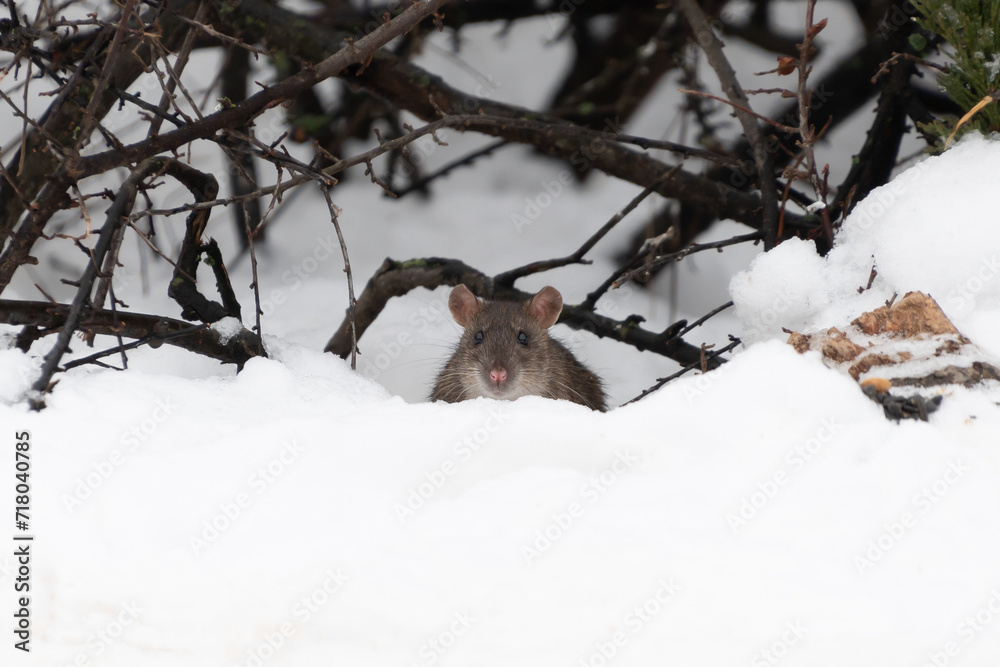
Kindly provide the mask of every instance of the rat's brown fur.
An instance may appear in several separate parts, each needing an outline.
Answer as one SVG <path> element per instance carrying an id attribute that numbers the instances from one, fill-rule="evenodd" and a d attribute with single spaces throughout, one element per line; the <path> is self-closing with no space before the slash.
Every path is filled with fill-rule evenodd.
<path id="1" fill-rule="evenodd" d="M 555 288 L 546 287 L 527 302 L 484 301 L 475 297 L 463 284 L 451 291 L 449 307 L 455 319 L 465 330 L 454 353 L 438 376 L 430 399 L 455 402 L 482 397 L 512 400 L 525 395 L 535 395 L 556 399 L 564 399 L 601 411 L 607 410 L 601 379 L 582 364 L 559 342 L 550 337 L 547 330 L 557 320 L 562 308 L 562 297 Z M 520 333 L 526 334 L 525 343 L 519 342 Z M 475 339 L 481 334 L 481 342 L 477 344 Z"/>

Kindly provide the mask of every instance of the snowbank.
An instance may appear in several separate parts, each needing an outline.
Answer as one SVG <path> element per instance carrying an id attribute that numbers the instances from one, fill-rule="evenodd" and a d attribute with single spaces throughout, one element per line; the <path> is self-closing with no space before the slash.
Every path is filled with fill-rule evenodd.
<path id="1" fill-rule="evenodd" d="M 643 401 L 604 414 L 539 398 L 443 405 L 416 402 L 458 331 L 435 305 L 443 292 L 393 301 L 363 341 L 370 365 L 357 373 L 319 350 L 342 316 L 346 290 L 323 198 L 308 192 L 290 222 L 261 249 L 268 358 L 251 361 L 241 374 L 171 347 L 135 350 L 125 373 L 84 366 L 61 376 L 44 412 L 31 414 L 21 400 L 53 339 L 40 339 L 27 355 L 12 348 L 14 329 L 0 331 L 0 424 L 4 426 L 0 494 L 11 507 L 15 432 L 31 433 L 31 654 L 15 651 L 9 630 L 1 664 L 204 667 L 507 665 L 596 667 L 663 664 L 831 667 L 995 665 L 1000 658 L 1000 465 L 997 397 L 978 390 L 953 389 L 929 423 L 890 424 L 849 378 L 782 343 L 781 326 L 809 332 L 842 323 L 910 289 L 931 292 L 961 331 L 1000 357 L 1000 222 L 992 199 L 1000 155 L 996 143 L 971 136 L 940 157 L 925 159 L 859 204 L 825 260 L 807 242 L 787 241 L 732 281 L 731 291 L 748 346 L 720 371 L 677 381 Z M 476 169 L 450 174 L 445 196 L 397 206 L 366 185 L 337 187 L 356 278 L 369 276 L 384 258 L 447 254 L 491 272 L 573 251 L 580 241 L 566 225 L 595 230 L 639 190 L 596 173 L 519 230 L 509 224 L 562 170 L 513 150 L 489 158 L 503 166 L 488 183 Z M 521 57 L 539 63 L 528 77 L 515 58 L 498 58 L 489 25 L 463 43 L 462 58 L 484 73 L 500 100 L 535 108 L 571 55 L 566 42 L 546 47 L 558 27 L 545 20 L 510 39 Z M 753 249 L 742 247 L 685 259 L 680 316 L 694 319 L 728 298 L 719 279 Z M 585 338 L 578 351 L 613 383 L 612 396 L 627 398 L 667 366 L 663 361 Z M 140 270 L 139 251 L 126 243 L 115 293 L 140 312 L 176 312 L 162 287 L 172 272 L 164 262 Z M 554 280 L 570 301 L 581 299 L 593 275 L 607 275 L 618 263 L 609 251 L 589 267 L 569 267 L 518 286 L 534 290 Z M 671 323 L 659 295 L 621 289 L 601 301 L 613 317 L 641 311 L 653 328 Z M 630 131 L 656 137 L 677 98 L 673 81 L 644 106 Z M 18 568 L 11 540 L 0 554 L 0 612 L 12 628 Z M 17 272 L 11 297 L 33 299 L 56 250 L 46 243 L 37 266 Z M 426 165 L 436 168 L 483 138 L 454 133 Z M 849 151 L 869 122 L 860 115 L 836 134 L 836 150 Z M 774 60 L 744 47 L 733 60 L 747 72 L 770 69 Z M 830 64 L 851 50 L 855 35 L 840 33 L 823 45 Z M 250 304 L 250 269 L 247 262 L 229 268 L 241 300 Z M 430 69 L 455 82 L 464 70 L 432 51 Z M 624 238 L 646 223 L 636 214 L 612 233 Z M 725 313 L 708 323 L 723 338 L 732 323 Z M 166 245 L 179 243 L 179 224 L 161 226 Z M 47 291 L 64 301 L 73 289 L 52 279 Z M 799 30 L 802 16 L 778 12 L 787 30 Z M 394 355 L 401 333 L 418 341 Z M 879 272 L 870 290 L 860 293 L 875 262 Z M 829 159 L 835 170 L 850 162 L 846 153 Z M 61 265 L 83 261 L 71 246 Z M 195 143 L 194 160 L 209 164 Z"/>
<path id="2" fill-rule="evenodd" d="M 176 665 L 429 664 L 605 664 L 652 664 L 664 657 L 703 664 L 768 664 L 772 655 L 791 665 L 879 665 L 902 656 L 912 663 L 962 637 L 958 626 L 1000 590 L 993 556 L 1000 547 L 994 514 L 980 509 L 1000 504 L 997 409 L 972 395 L 947 403 L 931 424 L 889 424 L 850 380 L 776 342 L 754 346 L 719 373 L 675 383 L 646 401 L 602 415 L 575 405 L 530 398 L 511 403 L 481 400 L 459 405 L 407 405 L 318 352 L 271 342 L 274 359 L 252 361 L 238 378 L 204 381 L 101 372 L 65 377 L 44 414 L 27 414 L 19 406 L 2 408 L 4 424 L 31 431 L 34 457 L 34 664 Z M 959 643 L 972 665 L 997 655 L 994 641 Z"/>
<path id="3" fill-rule="evenodd" d="M 1000 172 L 1000 144 L 979 135 L 969 135 L 941 156 L 926 157 L 871 194 L 855 208 L 839 232 L 833 249 L 826 258 L 817 257 L 812 243 L 794 240 L 782 244 L 772 252 L 758 256 L 749 270 L 734 277 L 730 287 L 747 343 L 786 336 L 780 328 L 815 330 L 844 325 L 858 315 L 883 304 L 893 295 L 919 290 L 933 296 L 959 330 L 1000 357 L 1000 215 L 996 202 L 996 174 Z M 869 290 L 858 291 L 868 284 L 873 266 L 878 273 Z"/>
<path id="4" fill-rule="evenodd" d="M 955 389 L 929 423 L 892 424 L 849 378 L 775 340 L 757 342 L 716 373 L 679 380 L 641 402 L 599 415 L 577 405 L 529 397 L 513 403 L 408 404 L 328 355 L 272 337 L 267 342 L 272 358 L 252 360 L 240 375 L 80 369 L 63 377 L 42 414 L 8 402 L 37 370 L 37 354 L 0 350 L 0 371 L 6 378 L 0 419 L 6 428 L 32 434 L 32 664 L 45 665 L 547 665 L 725 664 L 881 667 L 887 664 L 994 664 L 1000 656 L 1000 522 L 992 508 L 1000 507 L 1000 409 L 983 391 Z M 1000 245 L 980 174 L 996 173 L 998 146 L 969 138 L 944 156 L 926 160 L 857 207 L 829 259 L 818 258 L 807 243 L 788 241 L 733 281 L 733 295 L 751 339 L 775 338 L 781 325 L 817 329 L 844 321 L 897 291 L 922 288 L 941 295 L 945 311 L 983 345 L 996 344 L 997 284 L 981 270 Z M 188 357 L 163 347 L 135 355 L 155 357 L 163 369 Z M 11 554 L 0 559 L 2 587 L 9 592 L 16 572 Z M 880 271 L 871 289 L 860 294 L 874 257 Z"/>

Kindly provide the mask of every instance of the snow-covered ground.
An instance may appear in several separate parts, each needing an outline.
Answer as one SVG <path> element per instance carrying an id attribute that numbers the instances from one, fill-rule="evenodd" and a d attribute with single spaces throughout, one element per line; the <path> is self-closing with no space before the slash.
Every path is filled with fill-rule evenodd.
<path id="1" fill-rule="evenodd" d="M 721 665 L 839 667 L 994 665 L 1000 660 L 1000 409 L 997 389 L 950 389 L 929 423 L 889 423 L 852 380 L 784 344 L 781 326 L 807 332 L 845 323 L 897 293 L 920 289 L 933 295 L 958 328 L 989 354 L 1000 358 L 1000 222 L 992 194 L 1000 167 L 1000 144 L 971 136 L 941 157 L 924 159 L 860 204 L 825 260 L 808 244 L 791 240 L 764 257 L 747 248 L 693 257 L 678 272 L 685 295 L 676 306 L 682 316 L 696 316 L 731 297 L 736 314 L 720 316 L 706 336 L 742 329 L 749 344 L 718 372 L 682 378 L 640 402 L 599 415 L 577 405 L 530 397 L 511 403 L 483 400 L 453 405 L 424 403 L 430 381 L 458 334 L 441 307 L 446 289 L 396 299 L 364 338 L 359 373 L 320 349 L 343 315 L 344 283 L 338 258 L 315 255 L 331 231 L 320 197 L 309 194 L 296 203 L 309 213 L 277 223 L 269 245 L 263 284 L 284 296 L 263 321 L 271 358 L 252 360 L 240 374 L 169 346 L 134 352 L 127 373 L 84 367 L 62 375 L 43 412 L 33 413 L 19 400 L 52 340 L 37 342 L 29 354 L 0 349 L 0 423 L 4 428 L 0 497 L 11 504 L 15 432 L 31 432 L 32 654 L 15 652 L 10 631 L 2 664 L 63 665 L 479 665 Z M 561 168 L 509 152 L 491 158 L 509 166 L 505 180 L 482 184 L 475 170 L 455 173 L 437 199 L 394 207 L 358 178 L 337 191 L 356 275 L 362 283 L 384 256 L 452 255 L 488 272 L 569 252 L 567 219 L 595 230 L 638 190 L 599 176 L 558 199 L 531 228 L 518 234 L 507 220 Z M 558 332 L 609 382 L 613 405 L 623 403 L 672 365 L 565 329 Z M 132 248 L 119 295 L 139 312 L 176 312 L 164 294 L 169 267 L 153 264 L 144 280 Z M 628 289 L 601 302 L 606 313 L 644 313 L 655 326 L 671 321 L 662 280 L 650 292 Z M 525 281 L 525 290 L 553 283 L 573 303 L 615 264 L 599 255 L 593 267 L 575 267 Z M 0 551 L 0 614 L 12 625 L 16 564 L 12 547 Z M 6 297 L 36 298 L 31 282 L 54 268 L 45 254 Z M 527 58 L 549 28 L 544 20 L 523 41 Z M 250 283 L 246 263 L 232 270 L 236 286 Z M 879 271 L 871 290 L 858 294 L 875 261 Z M 523 104 L 534 88 L 504 92 Z M 91 352 L 76 341 L 75 356 Z"/>

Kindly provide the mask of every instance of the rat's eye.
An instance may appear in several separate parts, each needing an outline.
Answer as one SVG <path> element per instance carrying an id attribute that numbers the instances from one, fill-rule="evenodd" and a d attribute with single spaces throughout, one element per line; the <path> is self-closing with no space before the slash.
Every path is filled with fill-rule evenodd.
<path id="1" fill-rule="evenodd" d="M 518 333 L 518 337 L 517 339 L 519 344 L 523 346 L 527 346 L 528 342 L 528 335 L 522 331 Z"/>
<path id="2" fill-rule="evenodd" d="M 473 341 L 474 339 L 474 344 L 479 345 L 483 343 L 483 333 L 484 332 L 480 331 L 474 335 Z"/>

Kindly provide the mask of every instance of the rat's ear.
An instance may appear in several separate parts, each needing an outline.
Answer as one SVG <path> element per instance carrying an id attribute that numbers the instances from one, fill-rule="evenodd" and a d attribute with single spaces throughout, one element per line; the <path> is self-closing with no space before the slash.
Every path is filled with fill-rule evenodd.
<path id="1" fill-rule="evenodd" d="M 527 306 L 527 313 L 536 320 L 543 329 L 549 328 L 557 321 L 562 309 L 563 303 L 562 297 L 558 290 L 550 286 L 546 286 L 533 297 Z"/>
<path id="2" fill-rule="evenodd" d="M 482 302 L 464 285 L 460 284 L 453 289 L 449 297 L 449 308 L 456 322 L 464 328 L 466 328 L 471 319 L 478 313 L 482 306 Z"/>

